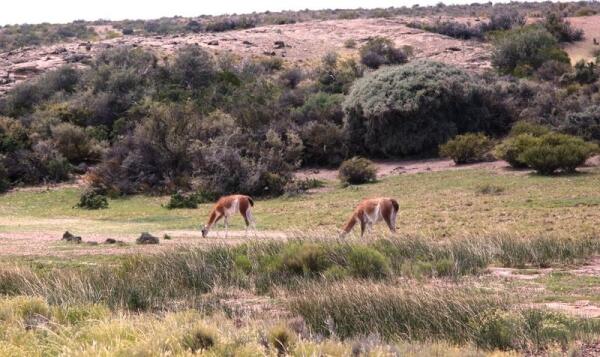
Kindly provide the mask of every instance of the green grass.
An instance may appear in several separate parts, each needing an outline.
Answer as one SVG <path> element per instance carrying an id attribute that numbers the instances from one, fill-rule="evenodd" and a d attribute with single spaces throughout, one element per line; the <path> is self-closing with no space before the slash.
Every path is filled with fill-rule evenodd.
<path id="1" fill-rule="evenodd" d="M 482 170 L 461 170 L 388 177 L 374 184 L 343 188 L 335 183 L 328 183 L 329 192 L 256 201 L 254 212 L 260 230 L 337 230 L 362 198 L 377 196 L 391 196 L 399 200 L 398 230 L 403 233 L 440 237 L 478 235 L 484 233 L 509 233 L 517 235 L 530 236 L 550 233 L 559 235 L 580 236 L 600 233 L 600 208 L 600 171 L 569 176 L 543 177 L 535 175 L 499 174 Z M 142 196 L 110 200 L 108 209 L 91 211 L 74 208 L 81 190 L 69 188 L 42 192 L 15 192 L 0 196 L 0 232 L 60 232 L 68 229 L 80 234 L 132 234 L 141 232 L 186 229 L 198 229 L 205 221 L 212 205 L 203 203 L 198 209 L 168 210 L 162 207 L 170 198 Z M 503 187 L 502 195 L 481 195 L 477 189 L 483 186 Z M 239 229 L 243 226 L 241 218 L 237 217 L 231 223 L 232 229 Z M 382 232 L 386 230 L 382 227 L 377 227 Z"/>

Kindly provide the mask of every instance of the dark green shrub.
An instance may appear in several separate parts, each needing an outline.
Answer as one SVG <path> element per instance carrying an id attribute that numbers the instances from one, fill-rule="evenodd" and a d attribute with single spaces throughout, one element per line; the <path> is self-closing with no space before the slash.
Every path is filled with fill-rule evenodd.
<path id="1" fill-rule="evenodd" d="M 518 160 L 523 162 L 541 174 L 548 175 L 553 173 L 558 170 L 570 173 L 575 171 L 577 167 L 581 165 L 593 154 L 599 150 L 596 144 L 589 143 L 580 138 L 564 134 L 551 133 L 540 137 L 535 143 L 518 156 Z"/>
<path id="2" fill-rule="evenodd" d="M 544 62 L 552 60 L 566 63 L 570 62 L 568 55 L 558 46 L 558 42 L 550 32 L 539 26 L 533 25 L 507 31 L 497 34 L 494 40 L 495 47 L 492 58 L 492 64 L 503 74 L 512 74 L 518 76 L 527 76 L 532 74 L 534 70 L 538 69 Z"/>
<path id="3" fill-rule="evenodd" d="M 108 202 L 107 198 L 103 193 L 103 192 L 96 189 L 91 188 L 84 191 L 80 197 L 80 201 L 77 205 L 77 207 L 84 209 L 94 210 L 99 209 L 104 209 L 108 208 Z"/>
<path id="4" fill-rule="evenodd" d="M 198 204 L 197 198 L 195 194 L 186 194 L 179 192 L 175 192 L 177 193 L 172 194 L 168 203 L 165 207 L 168 209 L 182 209 L 184 208 L 189 209 L 193 209 L 197 208 Z"/>
<path id="5" fill-rule="evenodd" d="M 430 153 L 437 151 L 440 144 L 457 135 L 469 132 L 483 132 L 489 135 L 497 135 L 506 132 L 511 116 L 499 92 L 493 89 L 480 78 L 470 74 L 459 68 L 435 62 L 417 61 L 403 66 L 383 68 L 366 77 L 355 82 L 343 105 L 346 113 L 345 129 L 351 150 L 357 152 L 366 152 L 373 155 L 396 156 Z"/>
<path id="6" fill-rule="evenodd" d="M 407 55 L 403 50 L 396 48 L 392 41 L 389 39 L 381 37 L 377 37 L 370 39 L 360 48 L 359 52 L 362 63 L 369 68 L 376 69 L 383 65 L 399 64 L 407 62 Z"/>
<path id="7" fill-rule="evenodd" d="M 459 135 L 440 146 L 440 155 L 444 157 L 450 157 L 457 164 L 462 164 L 482 161 L 486 160 L 489 151 L 493 145 L 492 141 L 482 133 L 466 133 L 468 134 Z"/>
<path id="8" fill-rule="evenodd" d="M 354 157 L 347 160 L 342 163 L 339 169 L 338 178 L 345 184 L 362 184 L 375 181 L 376 179 L 377 170 L 372 161 L 365 158 L 358 157 Z"/>
<path id="9" fill-rule="evenodd" d="M 511 136 L 495 147 L 494 153 L 497 158 L 507 161 L 513 168 L 524 168 L 528 166 L 521 156 L 527 149 L 536 145 L 539 140 L 540 139 L 530 134 L 520 134 L 515 136 Z"/>
<path id="10" fill-rule="evenodd" d="M 353 246 L 348 258 L 349 260 L 349 271 L 354 277 L 368 279 L 381 279 L 391 275 L 391 270 L 387 258 L 378 251 L 372 248 L 361 246 Z"/>
<path id="11" fill-rule="evenodd" d="M 0 193 L 3 193 L 7 191 L 10 187 L 10 182 L 8 179 L 7 175 L 7 171 L 4 165 L 1 161 L 2 157 L 0 155 Z"/>

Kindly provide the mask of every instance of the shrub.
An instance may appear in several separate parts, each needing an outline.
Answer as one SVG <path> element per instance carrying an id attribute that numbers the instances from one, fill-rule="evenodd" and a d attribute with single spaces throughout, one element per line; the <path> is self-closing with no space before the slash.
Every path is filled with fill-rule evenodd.
<path id="1" fill-rule="evenodd" d="M 276 349 L 278 356 L 284 356 L 290 353 L 296 341 L 296 337 L 294 333 L 288 328 L 282 325 L 274 327 L 270 329 L 268 337 L 269 344 Z"/>
<path id="2" fill-rule="evenodd" d="M 2 157 L 0 155 L 0 193 L 3 193 L 7 191 L 10 187 L 10 182 L 8 179 L 7 171 L 4 165 L 1 160 Z"/>
<path id="3" fill-rule="evenodd" d="M 368 40 L 359 50 L 361 61 L 364 65 L 372 69 L 376 69 L 383 65 L 399 64 L 407 62 L 407 54 L 402 50 L 396 48 L 391 40 L 381 37 L 376 37 Z"/>
<path id="4" fill-rule="evenodd" d="M 417 61 L 403 66 L 383 68 L 356 82 L 343 105 L 346 115 L 345 127 L 351 151 L 358 152 L 366 152 L 373 155 L 396 156 L 430 153 L 437 151 L 440 144 L 445 143 L 450 137 L 468 132 L 483 132 L 489 135 L 504 134 L 511 119 L 510 113 L 500 94 L 488 85 L 480 78 L 470 74 L 459 68 L 435 62 Z"/>
<path id="5" fill-rule="evenodd" d="M 186 89 L 199 89 L 208 86 L 215 77 L 215 67 L 212 55 L 208 52 L 199 46 L 190 45 L 178 50 L 173 63 L 170 68 L 171 74 L 176 82 Z"/>
<path id="6" fill-rule="evenodd" d="M 481 320 L 477 329 L 476 341 L 479 346 L 490 350 L 497 349 L 506 350 L 521 347 L 518 344 L 523 342 L 519 340 L 523 333 L 522 329 L 524 324 L 522 317 L 517 314 L 509 312 L 497 310 L 493 310 L 488 312 Z"/>
<path id="7" fill-rule="evenodd" d="M 482 38 L 483 34 L 480 26 L 471 26 L 467 24 L 459 22 L 451 21 L 438 21 L 432 25 L 425 25 L 421 27 L 428 31 L 437 33 L 445 35 L 454 38 L 463 39 Z"/>
<path id="8" fill-rule="evenodd" d="M 352 49 L 356 47 L 356 41 L 353 39 L 348 39 L 344 41 L 344 47 L 350 49 Z"/>
<path id="9" fill-rule="evenodd" d="M 300 245 L 292 245 L 283 252 L 282 261 L 282 265 L 284 269 L 295 274 L 314 274 L 322 272 L 328 268 L 330 264 L 323 246 L 311 244 L 302 244 Z"/>
<path id="10" fill-rule="evenodd" d="M 208 350 L 215 346 L 217 342 L 217 333 L 212 329 L 202 325 L 200 325 L 195 327 L 188 333 L 183 337 L 182 342 L 182 346 L 187 349 L 191 351 L 192 353 L 201 352 Z"/>
<path id="11" fill-rule="evenodd" d="M 495 156 L 499 159 L 506 160 L 513 168 L 523 168 L 527 167 L 527 163 L 523 161 L 522 154 L 529 148 L 535 145 L 539 139 L 530 134 L 522 134 L 510 137 L 506 139 L 501 143 L 495 147 Z"/>
<path id="12" fill-rule="evenodd" d="M 93 210 L 100 209 L 104 209 L 108 208 L 108 202 L 107 198 L 102 191 L 95 189 L 91 188 L 87 189 L 81 194 L 79 204 L 78 202 L 77 207 L 84 209 Z"/>
<path id="13" fill-rule="evenodd" d="M 375 181 L 376 179 L 377 170 L 372 161 L 359 157 L 354 157 L 343 162 L 340 166 L 338 176 L 341 181 L 346 184 L 362 184 Z"/>
<path id="14" fill-rule="evenodd" d="M 381 279 L 391 275 L 391 270 L 387 258 L 378 251 L 372 248 L 360 246 L 353 246 L 349 256 L 349 271 L 354 277 L 368 279 Z"/>
<path id="15" fill-rule="evenodd" d="M 509 137 L 514 137 L 523 134 L 528 134 L 537 137 L 550 133 L 551 129 L 546 126 L 532 123 L 525 121 L 521 121 L 514 124 L 511 129 L 509 133 Z"/>
<path id="16" fill-rule="evenodd" d="M 587 140 L 594 140 L 600 142 L 600 105 L 594 105 L 587 107 L 583 112 L 572 112 L 567 114 L 564 121 L 561 124 L 559 128 L 562 132 L 573 135 L 579 136 Z"/>
<path id="17" fill-rule="evenodd" d="M 528 148 L 519 156 L 519 160 L 523 162 L 541 174 L 548 175 L 553 173 L 558 170 L 570 173 L 575 171 L 577 167 L 581 165 L 594 153 L 598 151 L 598 146 L 584 141 L 583 139 L 564 134 L 552 133 L 540 137 L 533 145 Z"/>
<path id="18" fill-rule="evenodd" d="M 559 42 L 570 42 L 579 41 L 583 39 L 583 31 L 579 29 L 574 29 L 569 22 L 564 19 L 562 15 L 556 12 L 550 12 L 546 14 L 546 15 L 542 23 L 546 30 L 550 32 Z"/>
<path id="19" fill-rule="evenodd" d="M 52 137 L 57 149 L 65 158 L 74 163 L 89 162 L 94 162 L 99 160 L 102 154 L 102 150 L 99 146 L 97 142 L 89 137 L 82 128 L 69 123 L 62 123 L 52 128 Z"/>
<path id="20" fill-rule="evenodd" d="M 496 31 L 509 30 L 517 26 L 523 26 L 525 23 L 525 16 L 521 14 L 516 10 L 507 10 L 503 11 L 495 11 L 491 14 L 489 22 L 483 26 L 484 31 Z"/>
<path id="21" fill-rule="evenodd" d="M 512 74 L 518 76 L 529 76 L 545 62 L 552 60 L 565 63 L 570 63 L 568 55 L 558 46 L 558 42 L 551 33 L 542 27 L 533 25 L 503 32 L 496 35 L 494 41 L 495 48 L 492 57 L 492 64 L 503 74 Z"/>
<path id="22" fill-rule="evenodd" d="M 170 199 L 168 203 L 165 207 L 168 209 L 177 209 L 186 208 L 193 209 L 197 208 L 198 204 L 196 195 L 192 194 L 184 194 L 180 192 L 177 192 L 171 195 Z"/>
<path id="23" fill-rule="evenodd" d="M 440 146 L 440 155 L 451 158 L 457 164 L 464 164 L 472 162 L 484 161 L 487 157 L 489 151 L 493 145 L 492 141 L 482 133 L 466 133 L 468 134 L 459 135 Z"/>

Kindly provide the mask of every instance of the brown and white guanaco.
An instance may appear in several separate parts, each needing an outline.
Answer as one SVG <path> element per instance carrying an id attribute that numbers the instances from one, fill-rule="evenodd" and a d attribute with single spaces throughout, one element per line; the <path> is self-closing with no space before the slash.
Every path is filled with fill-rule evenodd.
<path id="1" fill-rule="evenodd" d="M 230 195 L 228 196 L 224 196 L 219 199 L 215 205 L 209 217 L 208 223 L 202 228 L 202 236 L 206 237 L 210 229 L 222 218 L 223 218 L 225 229 L 225 235 L 227 238 L 228 228 L 228 218 L 238 212 L 241 214 L 245 221 L 247 233 L 249 225 L 255 226 L 255 222 L 250 209 L 255 205 L 251 197 L 244 195 Z"/>
<path id="2" fill-rule="evenodd" d="M 357 223 L 360 223 L 361 231 L 361 237 L 364 236 L 365 231 L 371 231 L 372 225 L 384 219 L 391 232 L 395 233 L 396 227 L 396 219 L 399 208 L 399 204 L 395 199 L 389 198 L 373 198 L 363 200 L 355 209 L 352 215 L 343 228 L 342 236 L 344 236 L 350 232 Z"/>

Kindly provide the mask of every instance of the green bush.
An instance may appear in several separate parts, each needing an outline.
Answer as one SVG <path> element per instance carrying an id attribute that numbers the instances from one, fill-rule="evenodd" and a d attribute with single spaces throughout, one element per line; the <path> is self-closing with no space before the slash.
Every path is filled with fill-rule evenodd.
<path id="1" fill-rule="evenodd" d="M 506 160 L 513 168 L 525 168 L 529 165 L 523 160 L 522 155 L 528 148 L 535 146 L 539 139 L 531 134 L 518 134 L 520 135 L 513 136 L 506 139 L 501 143 L 495 147 L 494 152 L 495 156 L 499 159 Z"/>
<path id="2" fill-rule="evenodd" d="M 546 15 L 542 23 L 545 28 L 560 42 L 573 42 L 582 40 L 584 34 L 581 29 L 575 29 L 571 26 L 570 22 L 566 21 L 560 13 L 556 12 L 550 12 L 546 14 Z"/>
<path id="3" fill-rule="evenodd" d="M 457 164 L 463 164 L 482 161 L 486 160 L 489 151 L 493 145 L 492 141 L 482 133 L 466 133 L 468 134 L 459 135 L 440 146 L 440 155 L 444 157 L 450 157 Z"/>
<path id="4" fill-rule="evenodd" d="M 378 251 L 372 248 L 360 246 L 354 246 L 349 255 L 349 271 L 354 277 L 368 279 L 381 279 L 391 275 L 391 270 L 387 258 Z"/>
<path id="5" fill-rule="evenodd" d="M 598 145 L 589 143 L 580 138 L 564 134 L 551 133 L 543 136 L 536 140 L 534 144 L 527 148 L 524 152 L 519 155 L 518 159 L 541 174 L 546 175 L 552 174 L 558 170 L 569 173 L 574 172 L 578 166 L 582 165 L 591 155 L 598 151 Z"/>
<path id="6" fill-rule="evenodd" d="M 281 263 L 284 269 L 295 274 L 312 274 L 321 273 L 329 267 L 331 263 L 328 259 L 325 250 L 323 246 L 314 244 L 303 244 L 299 245 L 292 245 L 283 252 Z"/>
<path id="7" fill-rule="evenodd" d="M 343 162 L 340 167 L 338 175 L 343 184 L 362 184 L 375 181 L 376 179 L 377 170 L 372 161 L 359 157 L 354 157 Z"/>
<path id="8" fill-rule="evenodd" d="M 532 123 L 525 121 L 519 121 L 513 125 L 509 133 L 509 137 L 513 137 L 517 136 L 521 134 L 529 134 L 535 137 L 539 137 L 548 133 L 552 130 L 546 126 Z"/>
<path id="9" fill-rule="evenodd" d="M 509 312 L 497 310 L 491 310 L 480 320 L 475 328 L 477 332 L 476 341 L 479 346 L 491 350 L 497 349 L 506 350 L 525 346 L 519 346 L 522 341 L 520 339 L 523 334 L 522 330 L 524 323 L 522 317 L 517 314 Z"/>
<path id="10" fill-rule="evenodd" d="M 571 62 L 565 51 L 558 46 L 558 42 L 554 36 L 543 27 L 534 25 L 523 27 L 502 32 L 496 35 L 494 43 L 495 48 L 492 57 L 492 64 L 503 74 L 512 74 L 518 76 L 529 76 L 545 62 L 552 60 L 567 63 Z"/>
<path id="11" fill-rule="evenodd" d="M 197 208 L 198 204 L 197 198 L 195 194 L 184 194 L 180 192 L 177 192 L 171 195 L 170 199 L 168 203 L 165 207 L 168 209 L 182 209 L 184 208 L 189 209 L 193 209 Z"/>
<path id="12" fill-rule="evenodd" d="M 78 202 L 77 207 L 84 209 L 93 210 L 100 209 L 104 209 L 108 208 L 108 201 L 106 196 L 101 191 L 94 189 L 87 189 L 81 194 L 79 204 Z"/>
<path id="13" fill-rule="evenodd" d="M 491 87 L 481 78 L 468 73 L 462 69 L 437 62 L 417 61 L 401 66 L 383 68 L 355 82 L 343 105 L 346 114 L 345 129 L 351 151 L 383 156 L 402 156 L 436 152 L 439 146 L 458 134 L 470 132 L 482 132 L 488 135 L 498 135 L 507 132 L 511 116 L 501 93 Z"/>
<path id="14" fill-rule="evenodd" d="M 564 122 L 562 122 L 559 128 L 562 132 L 573 135 L 579 136 L 587 140 L 592 140 L 600 142 L 600 105 L 593 105 L 580 112 L 572 113 L 568 113 L 565 118 Z"/>

